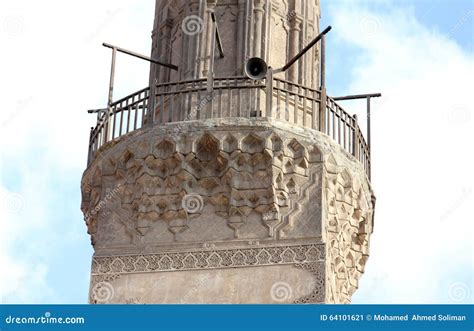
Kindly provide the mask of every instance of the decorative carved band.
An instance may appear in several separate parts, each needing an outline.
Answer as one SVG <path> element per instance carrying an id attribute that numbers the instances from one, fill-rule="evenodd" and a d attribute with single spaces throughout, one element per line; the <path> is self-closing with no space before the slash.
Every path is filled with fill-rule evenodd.
<path id="1" fill-rule="evenodd" d="M 92 276 L 100 276 L 133 273 L 140 273 L 164 271 L 229 268 L 272 265 L 297 264 L 315 262 L 324 260 L 325 249 L 323 244 L 307 244 L 309 245 L 287 246 L 276 246 L 219 250 L 192 251 L 184 252 L 138 255 L 124 256 L 94 257 L 92 265 Z"/>
<path id="2" fill-rule="evenodd" d="M 293 302 L 298 304 L 319 303 L 323 303 L 325 300 L 326 287 L 325 286 L 325 262 L 312 262 L 310 263 L 301 263 L 295 264 L 295 267 L 310 272 L 313 276 L 316 284 L 312 292 L 308 295 L 301 297 Z"/>

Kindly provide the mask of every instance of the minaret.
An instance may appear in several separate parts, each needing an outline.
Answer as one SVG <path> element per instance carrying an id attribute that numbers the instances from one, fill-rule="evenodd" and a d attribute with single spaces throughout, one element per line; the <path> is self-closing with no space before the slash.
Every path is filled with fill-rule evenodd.
<path id="1" fill-rule="evenodd" d="M 82 180 L 82 209 L 94 249 L 90 290 L 90 303 L 348 303 L 358 284 L 369 254 L 369 237 L 373 229 L 374 198 L 370 180 L 370 146 L 362 134 L 355 116 L 350 115 L 331 97 L 327 96 L 324 77 L 325 33 L 319 31 L 320 0 L 203 0 L 179 1 L 157 0 L 152 39 L 150 82 L 148 87 L 117 101 L 110 100 L 106 111 L 98 112 L 96 127 L 91 130 L 88 164 Z M 299 53 L 313 41 L 307 52 Z"/>

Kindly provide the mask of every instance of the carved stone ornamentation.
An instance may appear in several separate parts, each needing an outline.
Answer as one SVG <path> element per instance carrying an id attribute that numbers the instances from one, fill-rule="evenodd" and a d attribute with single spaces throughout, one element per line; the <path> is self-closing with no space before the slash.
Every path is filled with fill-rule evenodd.
<path id="1" fill-rule="evenodd" d="M 88 165 L 82 179 L 82 210 L 94 250 L 90 294 L 90 303 L 348 303 L 358 284 L 368 258 L 375 200 L 367 175 L 370 171 L 370 146 L 365 143 L 355 118 L 343 111 L 321 86 L 319 68 L 320 42 L 285 70 L 275 70 L 263 80 L 254 80 L 243 76 L 246 60 L 258 56 L 273 68 L 281 68 L 319 34 L 320 0 L 205 0 L 157 0 L 151 57 L 174 66 L 150 65 L 150 87 L 111 104 L 106 114 L 99 113 L 97 128 L 91 130 Z"/>
<path id="2" fill-rule="evenodd" d="M 93 284 L 103 281 L 104 277 L 169 272 L 187 272 L 192 282 L 192 270 L 224 270 L 237 268 L 266 268 L 289 265 L 304 273 L 312 283 L 312 291 L 299 293 L 300 297 L 292 299 L 298 303 L 330 302 L 347 303 L 356 288 L 368 256 L 369 236 L 372 230 L 372 192 L 362 166 L 325 135 L 306 129 L 298 131 L 289 125 L 278 121 L 226 119 L 192 122 L 185 128 L 189 134 L 175 138 L 173 126 L 151 128 L 129 137 L 103 151 L 84 174 L 82 207 L 96 253 L 92 267 Z"/>
<path id="3" fill-rule="evenodd" d="M 369 253 L 369 236 L 372 231 L 372 220 L 373 214 L 372 193 L 363 176 L 353 172 L 342 166 L 338 166 L 334 158 L 330 156 L 324 170 L 324 181 L 323 188 L 326 201 L 324 211 L 326 220 L 325 235 L 327 246 L 327 265 L 329 278 L 328 285 L 328 302 L 341 303 L 349 303 L 352 295 L 358 288 L 358 280 L 362 276 Z"/>
<path id="4" fill-rule="evenodd" d="M 119 145 L 113 147 L 86 173 L 85 178 L 108 172 L 107 176 L 101 175 L 102 181 L 94 183 L 93 189 L 85 188 L 83 194 L 83 210 L 86 215 L 94 215 L 87 221 L 96 251 L 105 246 L 109 249 L 116 245 L 127 245 L 131 248 L 180 242 L 251 239 L 303 238 L 320 236 L 320 202 L 311 200 L 321 194 L 321 169 L 322 155 L 318 147 L 299 140 L 295 137 L 280 137 L 279 133 L 265 131 L 249 133 L 220 131 L 197 133 L 176 141 L 165 134 L 141 136 L 140 146 L 151 146 L 147 149 L 136 150 L 134 142 L 127 146 Z M 316 212 L 308 218 L 305 214 L 305 207 Z"/>

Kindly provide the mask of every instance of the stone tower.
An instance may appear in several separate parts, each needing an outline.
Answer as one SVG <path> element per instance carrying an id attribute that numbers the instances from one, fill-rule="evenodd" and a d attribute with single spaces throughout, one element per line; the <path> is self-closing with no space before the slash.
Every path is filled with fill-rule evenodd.
<path id="1" fill-rule="evenodd" d="M 261 57 L 273 68 L 282 67 L 319 34 L 319 0 L 157 0 L 153 35 L 152 58 L 174 66 L 151 65 L 150 86 L 108 105 L 107 111 L 98 113 L 96 127 L 91 130 L 88 165 L 82 180 L 82 208 L 94 250 L 90 291 L 90 303 L 347 303 L 357 287 L 369 254 L 369 239 L 373 225 L 374 199 L 370 181 L 370 150 L 354 116 L 349 115 L 334 99 L 326 95 L 324 84 L 324 38 L 289 68 L 256 80 L 247 77 L 244 70 L 247 59 Z"/>

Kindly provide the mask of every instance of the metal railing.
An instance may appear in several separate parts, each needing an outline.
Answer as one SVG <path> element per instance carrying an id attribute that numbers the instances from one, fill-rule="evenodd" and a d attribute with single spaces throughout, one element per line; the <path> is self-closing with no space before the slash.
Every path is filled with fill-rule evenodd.
<path id="1" fill-rule="evenodd" d="M 108 109 L 95 111 L 97 114 L 97 124 L 95 128 L 91 128 L 89 145 L 88 160 L 88 164 L 90 164 L 102 146 L 111 141 L 124 135 L 143 127 L 146 118 L 149 99 L 149 88 L 145 88 L 117 101 L 112 103 Z"/>
<path id="2" fill-rule="evenodd" d="M 213 78 L 211 85 L 207 79 L 201 79 L 160 84 L 155 85 L 155 99 L 150 101 L 150 88 L 146 88 L 110 104 L 108 109 L 97 112 L 97 124 L 95 128 L 91 128 L 89 150 L 88 165 L 93 161 L 102 146 L 121 137 L 144 127 L 176 122 L 217 118 L 240 117 L 248 118 L 257 117 L 269 117 L 320 131 L 328 135 L 349 153 L 358 159 L 370 178 L 370 151 L 357 122 L 357 117 L 350 115 L 339 106 L 333 98 L 325 96 L 323 91 L 310 88 L 281 79 L 272 77 L 270 81 L 258 81 L 243 77 Z M 154 106 L 154 111 L 149 111 L 150 104 Z"/>

